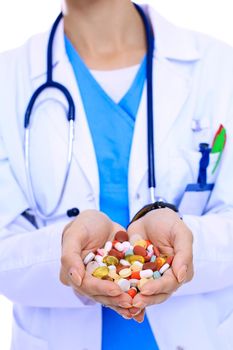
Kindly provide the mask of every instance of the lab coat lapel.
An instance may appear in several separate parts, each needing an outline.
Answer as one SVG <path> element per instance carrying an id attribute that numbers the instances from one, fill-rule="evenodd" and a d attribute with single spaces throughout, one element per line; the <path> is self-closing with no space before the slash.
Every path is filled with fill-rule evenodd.
<path id="1" fill-rule="evenodd" d="M 155 158 L 161 148 L 163 143 L 165 140 L 189 94 L 190 90 L 190 78 L 185 75 L 178 74 L 170 62 L 161 58 L 157 60 L 154 58 L 154 87 L 153 96 L 154 104 L 153 108 L 154 112 L 154 136 Z M 147 149 L 147 117 L 146 88 L 145 86 L 136 121 L 130 159 L 129 178 L 129 189 L 130 197 L 134 198 L 142 180 L 148 168 Z M 159 166 L 157 163 L 156 171 Z"/>
<path id="2" fill-rule="evenodd" d="M 150 19 L 155 38 L 155 46 L 153 68 L 153 91 L 154 131 L 155 163 L 166 139 L 191 91 L 192 71 L 191 66 L 197 62 L 201 57 L 196 48 L 196 44 L 193 40 L 192 34 L 187 34 L 187 32 L 175 27 L 165 20 L 150 7 L 147 5 L 143 5 L 144 10 Z M 146 89 L 144 89 L 141 104 L 138 112 L 131 151 L 129 173 L 129 197 L 134 200 L 140 184 L 148 169 L 147 150 L 147 114 Z M 156 174 L 159 169 L 159 164 L 156 164 Z"/>

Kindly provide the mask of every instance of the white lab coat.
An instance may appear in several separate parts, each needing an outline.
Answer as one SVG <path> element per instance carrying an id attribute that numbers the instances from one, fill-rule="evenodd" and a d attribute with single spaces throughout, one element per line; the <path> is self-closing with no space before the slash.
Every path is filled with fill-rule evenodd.
<path id="1" fill-rule="evenodd" d="M 206 36 L 178 28 L 169 23 L 149 7 L 145 6 L 154 28 L 157 48 L 154 58 L 154 121 L 157 193 L 168 201 L 178 203 L 187 183 L 196 182 L 200 155 L 197 146 L 199 142 L 211 142 L 220 122 L 226 127 L 228 138 L 221 165 L 215 176 L 209 175 L 216 183 L 204 216 L 184 215 L 184 220 L 194 233 L 194 250 L 195 276 L 192 282 L 185 285 L 165 303 L 147 308 L 148 318 L 161 350 L 211 350 L 216 349 L 233 350 L 233 186 L 232 181 L 233 161 L 233 49 Z M 35 89 L 45 81 L 48 33 L 32 37 L 23 47 L 2 55 L 0 59 L 0 187 L 0 291 L 15 303 L 12 350 L 101 350 L 101 307 L 85 298 L 75 296 L 70 288 L 62 285 L 59 281 L 61 233 L 67 218 L 64 214 L 61 219 L 47 222 L 47 226 L 36 231 L 20 214 L 30 206 L 23 159 L 23 126 L 24 112 L 30 97 Z M 59 93 L 51 91 L 42 95 L 34 114 L 32 133 L 31 156 L 33 183 L 37 197 L 43 208 L 51 209 L 58 196 L 66 162 L 67 138 L 67 124 L 61 104 L 65 101 Z M 81 210 L 88 208 L 98 208 L 99 183 L 96 159 L 80 96 L 72 69 L 65 52 L 63 38 L 63 26 L 61 22 L 55 38 L 53 73 L 56 80 L 64 84 L 70 91 L 76 104 L 77 118 L 73 162 L 66 192 L 58 213 L 63 215 L 68 208 L 77 207 Z M 146 93 L 145 86 L 136 122 L 129 168 L 129 203 L 131 216 L 149 201 L 147 185 Z M 200 121 L 200 132 L 193 132 L 192 127 L 194 118 Z M 212 155 L 210 162 L 213 166 L 216 156 Z"/>

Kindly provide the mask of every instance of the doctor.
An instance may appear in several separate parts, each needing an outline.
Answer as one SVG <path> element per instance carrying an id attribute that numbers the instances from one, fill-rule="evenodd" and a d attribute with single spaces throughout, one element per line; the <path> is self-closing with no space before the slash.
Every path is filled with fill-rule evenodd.
<path id="1" fill-rule="evenodd" d="M 166 207 L 152 210 L 129 226 L 129 235 L 138 232 L 158 241 L 160 246 L 173 251 L 175 255 L 173 269 L 158 281 L 152 283 L 133 301 L 110 283 L 86 278 L 81 261 L 87 250 L 99 246 L 121 227 L 126 225 L 141 208 L 149 203 L 147 149 L 147 69 L 148 65 L 147 44 L 142 18 L 130 0 L 66 0 L 64 20 L 59 21 L 53 43 L 52 67 L 53 79 L 66 87 L 73 98 L 76 112 L 75 133 L 70 171 L 61 201 L 59 196 L 66 173 L 68 124 L 66 118 L 67 100 L 61 92 L 51 87 L 39 96 L 34 106 L 30 121 L 30 146 L 25 168 L 24 127 L 25 110 L 32 95 L 45 81 L 48 70 L 46 59 L 50 32 L 33 37 L 22 48 L 3 54 L 0 59 L 1 80 L 0 133 L 0 292 L 14 302 L 12 350 L 55 350 L 69 349 L 92 350 L 126 348 L 137 345 L 148 349 L 181 350 L 212 350 L 222 348 L 232 350 L 233 300 L 233 191 L 231 178 L 233 153 L 233 52 L 231 48 L 205 36 L 177 28 L 166 21 L 147 5 L 142 8 L 151 25 L 155 43 L 153 54 L 153 78 L 154 144 L 156 179 L 155 198 L 165 198 L 165 202 L 174 204 L 182 209 L 183 222 L 175 211 Z M 199 144 L 207 143 L 211 145 L 220 123 L 225 126 L 227 141 L 216 171 L 213 170 L 219 157 L 219 152 L 208 154 L 204 191 L 191 190 L 185 186 L 197 183 L 200 173 L 200 160 L 204 153 L 199 151 Z M 192 235 L 194 239 L 193 251 L 195 275 L 191 283 L 181 284 L 192 279 Z M 139 324 L 131 320 L 124 320 L 120 315 L 142 322 L 147 305 L 145 321 Z M 76 219 L 67 217 L 67 209 L 72 214 L 80 212 Z M 165 301 L 174 292 L 172 297 Z"/>

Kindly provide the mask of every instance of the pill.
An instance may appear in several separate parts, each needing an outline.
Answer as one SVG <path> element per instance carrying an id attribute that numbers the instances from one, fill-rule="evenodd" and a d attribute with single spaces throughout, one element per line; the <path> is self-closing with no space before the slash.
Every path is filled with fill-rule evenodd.
<path id="1" fill-rule="evenodd" d="M 113 270 L 109 270 L 108 276 L 109 276 L 115 280 L 120 278 L 120 276 L 116 273 L 117 272 Z"/>
<path id="2" fill-rule="evenodd" d="M 125 252 L 125 256 L 134 255 L 133 250 L 134 249 L 129 249 Z"/>
<path id="3" fill-rule="evenodd" d="M 122 252 L 124 249 L 123 245 L 121 244 L 123 243 L 117 242 L 114 246 L 114 247 L 117 251 Z"/>
<path id="4" fill-rule="evenodd" d="M 119 263 L 116 267 L 116 271 L 119 275 L 119 272 L 123 269 L 125 269 L 125 266 L 124 266 L 120 264 Z"/>
<path id="5" fill-rule="evenodd" d="M 114 265 L 110 265 L 108 266 L 109 270 L 114 271 L 116 271 L 116 266 Z"/>
<path id="6" fill-rule="evenodd" d="M 122 291 L 127 292 L 130 288 L 130 284 L 129 280 L 122 278 L 118 280 L 117 283 L 121 289 Z"/>
<path id="7" fill-rule="evenodd" d="M 145 240 L 141 239 L 142 240 L 137 240 L 134 244 L 134 246 L 140 246 L 146 249 L 147 247 L 147 242 Z"/>
<path id="8" fill-rule="evenodd" d="M 111 241 L 107 241 L 105 244 L 104 248 L 107 253 L 112 249 L 112 242 Z"/>
<path id="9" fill-rule="evenodd" d="M 154 253 L 156 257 L 159 257 L 160 255 L 159 249 L 155 246 L 154 247 Z"/>
<path id="10" fill-rule="evenodd" d="M 131 276 L 132 271 L 131 270 L 130 268 L 125 268 L 121 270 L 120 269 L 119 275 L 124 278 L 126 278 L 130 276 Z"/>
<path id="11" fill-rule="evenodd" d="M 84 264 L 86 265 L 90 262 L 95 258 L 95 254 L 93 252 L 89 252 L 86 256 L 83 261 Z"/>
<path id="12" fill-rule="evenodd" d="M 147 256 L 147 252 L 145 248 L 141 246 L 136 245 L 138 246 L 134 246 L 134 247 L 133 251 L 135 255 L 139 255 L 144 257 Z"/>
<path id="13" fill-rule="evenodd" d="M 154 255 L 153 254 L 150 260 L 150 262 L 155 262 L 156 260 L 156 256 Z"/>
<path id="14" fill-rule="evenodd" d="M 127 267 L 131 266 L 131 265 L 127 260 L 123 259 L 121 259 L 120 262 L 120 264 Z"/>
<path id="15" fill-rule="evenodd" d="M 155 262 L 157 271 L 158 269 L 159 271 L 164 264 L 165 264 L 166 260 L 165 258 L 161 257 L 157 257 L 157 258 Z"/>
<path id="16" fill-rule="evenodd" d="M 102 278 L 107 276 L 109 274 L 109 270 L 108 267 L 104 267 L 104 266 L 102 267 L 98 267 L 97 269 L 93 270 L 95 271 L 91 274 L 95 277 L 102 279 Z"/>
<path id="17" fill-rule="evenodd" d="M 139 280 L 138 279 L 134 279 L 130 278 L 129 280 L 130 284 L 130 287 L 136 287 L 138 283 Z"/>
<path id="18" fill-rule="evenodd" d="M 106 252 L 105 251 L 104 249 L 97 249 L 98 256 L 99 255 L 104 256 Z"/>
<path id="19" fill-rule="evenodd" d="M 108 265 L 117 265 L 119 262 L 119 260 L 114 256 L 107 255 L 109 256 L 105 256 L 103 259 L 103 262 L 107 264 Z"/>
<path id="20" fill-rule="evenodd" d="M 174 256 L 168 256 L 167 260 L 166 258 L 166 263 L 168 263 L 171 267 Z"/>
<path id="21" fill-rule="evenodd" d="M 131 278 L 134 279 L 138 279 L 138 281 L 141 277 L 140 276 L 140 271 L 133 271 L 131 274 Z"/>
<path id="22" fill-rule="evenodd" d="M 142 270 L 138 273 L 140 273 L 140 277 L 143 278 L 149 278 L 153 276 L 153 271 L 150 269 L 146 269 L 148 270 Z"/>
<path id="23" fill-rule="evenodd" d="M 157 266 L 155 262 L 146 262 L 145 264 L 144 262 L 142 269 L 145 270 L 150 269 L 154 272 L 157 268 Z"/>
<path id="24" fill-rule="evenodd" d="M 86 271 L 91 274 L 99 267 L 99 264 L 95 261 L 90 261 L 86 266 Z"/>
<path id="25" fill-rule="evenodd" d="M 144 257 L 143 257 L 139 255 L 131 255 L 133 256 L 128 256 L 124 258 L 131 263 L 131 264 L 135 262 L 136 261 L 140 261 L 138 262 L 144 263 L 145 260 Z"/>
<path id="26" fill-rule="evenodd" d="M 161 268 L 159 271 L 161 275 L 162 274 L 170 268 L 170 265 L 167 263 L 165 263 Z"/>
<path id="27" fill-rule="evenodd" d="M 155 271 L 153 274 L 153 278 L 156 279 L 160 278 L 161 276 L 161 275 L 159 271 Z"/>
<path id="28" fill-rule="evenodd" d="M 99 262 L 98 265 L 101 266 L 107 266 L 107 264 L 102 262 Z"/>
<path id="29" fill-rule="evenodd" d="M 130 298 L 134 298 L 137 293 L 137 289 L 133 287 L 134 288 L 131 288 L 126 292 L 132 297 Z"/>
<path id="30" fill-rule="evenodd" d="M 124 258 L 124 254 L 123 254 L 115 249 L 114 248 L 109 251 L 109 255 L 114 256 L 119 259 L 123 259 Z"/>
<path id="31" fill-rule="evenodd" d="M 129 241 L 125 241 L 121 243 L 123 244 L 122 245 L 124 249 L 123 250 L 127 251 L 130 247 L 130 242 Z"/>
<path id="32" fill-rule="evenodd" d="M 95 261 L 97 261 L 98 263 L 103 262 L 103 256 L 99 255 L 95 255 L 95 259 L 94 257 Z"/>
<path id="33" fill-rule="evenodd" d="M 123 231 L 118 231 L 115 235 L 114 239 L 122 243 L 122 242 L 127 241 L 129 240 L 129 236 L 128 236 L 127 232 Z"/>
<path id="34" fill-rule="evenodd" d="M 150 243 L 147 247 L 148 252 L 153 252 L 154 254 L 153 244 Z M 148 241 L 147 240 L 147 242 L 148 242 Z"/>

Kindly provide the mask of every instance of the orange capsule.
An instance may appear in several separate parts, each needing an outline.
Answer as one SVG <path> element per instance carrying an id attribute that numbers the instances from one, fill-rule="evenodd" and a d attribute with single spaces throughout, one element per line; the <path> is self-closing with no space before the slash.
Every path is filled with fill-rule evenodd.
<path id="1" fill-rule="evenodd" d="M 135 288 L 131 288 L 126 292 L 132 297 L 130 298 L 134 298 L 135 297 L 137 293 L 137 289 Z"/>
<path id="2" fill-rule="evenodd" d="M 132 272 L 130 279 L 131 278 L 132 279 L 136 279 L 140 280 L 141 276 L 140 278 L 140 271 L 136 271 Z"/>
<path id="3" fill-rule="evenodd" d="M 147 240 L 146 239 L 147 247 L 151 245 L 153 243 L 151 241 Z"/>
<path id="4" fill-rule="evenodd" d="M 166 259 L 162 257 L 158 257 L 155 262 L 156 266 L 156 270 L 160 270 L 161 267 L 166 263 Z"/>

